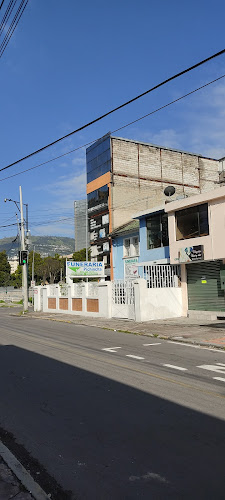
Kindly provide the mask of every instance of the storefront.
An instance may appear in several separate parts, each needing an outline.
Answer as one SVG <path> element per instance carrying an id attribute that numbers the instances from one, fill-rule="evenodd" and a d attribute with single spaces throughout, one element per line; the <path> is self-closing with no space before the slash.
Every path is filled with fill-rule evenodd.
<path id="1" fill-rule="evenodd" d="M 188 310 L 207 311 L 225 311 L 225 299 L 223 286 L 223 276 L 225 272 L 225 266 L 222 261 L 218 260 L 216 261 L 200 262 L 186 265 L 187 277 L 188 305 Z"/>
<path id="2" fill-rule="evenodd" d="M 189 311 L 211 311 L 217 313 L 211 316 L 218 316 L 220 312 L 225 312 L 225 248 L 224 244 L 225 238 L 225 187 L 221 187 L 212 191 L 169 203 L 167 204 L 166 209 L 168 215 L 170 258 L 171 263 L 176 263 L 181 265 L 181 283 L 183 294 L 183 312 L 186 316 Z"/>

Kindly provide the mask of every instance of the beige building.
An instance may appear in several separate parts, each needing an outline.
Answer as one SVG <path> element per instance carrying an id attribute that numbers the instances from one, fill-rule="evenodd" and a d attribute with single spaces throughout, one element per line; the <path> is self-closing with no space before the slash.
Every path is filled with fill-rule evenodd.
<path id="1" fill-rule="evenodd" d="M 165 201 L 164 188 L 172 184 L 176 189 L 175 193 L 171 198 L 190 196 L 211 190 L 218 186 L 219 178 L 219 161 L 214 159 L 195 154 L 137 141 L 122 138 L 114 137 L 109 134 L 97 141 L 87 149 L 86 155 L 87 165 L 87 182 L 88 214 L 91 246 L 92 252 L 92 260 L 103 260 L 109 273 L 111 266 L 111 278 L 113 278 L 113 259 L 111 243 L 109 234 L 117 228 L 130 221 L 134 213 L 143 210 L 159 205 Z"/>
<path id="2" fill-rule="evenodd" d="M 170 256 L 170 264 L 181 264 L 181 282 L 183 293 L 183 314 L 196 314 L 196 311 L 208 311 L 213 318 L 219 315 L 225 316 L 225 297 L 224 293 L 225 289 L 225 187 L 221 187 L 189 198 L 166 203 L 165 210 L 168 214 L 168 221 Z"/>
<path id="3" fill-rule="evenodd" d="M 16 256 L 13 257 L 9 260 L 8 261 L 10 265 L 11 270 L 10 271 L 11 274 L 15 273 L 16 269 L 17 270 L 19 263 L 18 257 Z"/>

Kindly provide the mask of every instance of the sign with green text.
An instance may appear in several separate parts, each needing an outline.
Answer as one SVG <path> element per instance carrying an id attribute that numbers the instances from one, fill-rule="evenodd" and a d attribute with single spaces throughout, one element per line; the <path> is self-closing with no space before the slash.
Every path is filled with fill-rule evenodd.
<path id="1" fill-rule="evenodd" d="M 66 264 L 66 275 L 71 278 L 84 278 L 93 277 L 91 278 L 98 277 L 104 277 L 104 263 L 102 262 L 93 262 L 83 261 L 79 262 L 73 261 L 67 261 Z"/>

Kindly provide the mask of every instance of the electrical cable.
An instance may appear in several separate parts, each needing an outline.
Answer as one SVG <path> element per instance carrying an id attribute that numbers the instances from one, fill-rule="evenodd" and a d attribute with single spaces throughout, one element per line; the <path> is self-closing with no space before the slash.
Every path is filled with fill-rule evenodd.
<path id="1" fill-rule="evenodd" d="M 82 126 L 52 142 L 27 155 L 4 167 L 0 169 L 2 171 L 15 165 L 43 151 L 61 141 L 66 138 L 70 137 L 72 135 L 81 131 L 106 117 L 115 112 L 134 102 L 144 96 L 179 77 L 185 74 L 219 56 L 225 53 L 225 49 L 222 50 L 195 64 L 179 72 L 156 85 L 152 87 L 146 91 L 116 107 L 104 114 L 98 117 Z"/>
<path id="2" fill-rule="evenodd" d="M 4 0 L 2 0 L 0 7 L 0 11 L 4 3 Z"/>
<path id="3" fill-rule="evenodd" d="M 158 108 L 143 116 L 136 119 L 131 122 L 116 129 L 111 132 L 111 134 L 115 133 L 138 122 L 145 118 L 154 114 L 171 105 L 208 86 L 224 78 L 225 74 L 203 85 L 184 95 Z M 95 143 L 99 138 L 82 145 L 69 151 L 51 159 L 29 168 L 6 177 L 0 180 L 0 182 L 7 180 L 14 177 L 35 169 L 54 161 L 88 146 Z M 11 167 L 13 165 L 10 165 L 1 169 L 0 170 L 1 171 Z M 17 162 L 22 161 L 21 159 Z"/>
<path id="4" fill-rule="evenodd" d="M 12 30 L 18 16 L 23 4 L 25 0 L 21 0 L 21 2 L 16 12 L 5 36 L 0 46 L 0 53 L 3 48 Z M 18 0 L 14 0 L 14 3 L 9 7 L 11 7 L 9 12 L 8 13 L 7 18 L 4 23 L 4 25 L 7 23 L 7 22 L 14 7 L 17 1 Z M 4 28 L 4 26 L 3 25 L 3 30 Z"/>
<path id="5" fill-rule="evenodd" d="M 0 226 L 0 228 L 4 228 L 12 226 L 13 226 L 17 225 L 15 226 L 19 225 L 16 223 L 12 223 L 14 224 L 4 225 Z"/>
<path id="6" fill-rule="evenodd" d="M 4 15 L 0 24 L 0 36 L 4 29 L 6 24 L 15 5 L 17 1 L 18 0 L 10 0 L 10 1 Z"/>
<path id="7" fill-rule="evenodd" d="M 7 33 L 5 38 L 2 43 L 0 47 L 0 58 L 1 58 L 12 36 L 19 22 L 26 7 L 29 0 L 26 0 L 22 0 L 22 1 L 15 16 Z M 7 35 L 10 33 L 10 36 Z M 25 1 L 25 5 L 24 2 Z M 11 30 L 11 34 L 10 32 Z"/>

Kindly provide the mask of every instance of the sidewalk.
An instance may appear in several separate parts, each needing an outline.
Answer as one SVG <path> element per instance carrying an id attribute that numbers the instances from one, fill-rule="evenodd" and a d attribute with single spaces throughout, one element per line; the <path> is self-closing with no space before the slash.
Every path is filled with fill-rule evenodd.
<path id="1" fill-rule="evenodd" d="M 29 493 L 24 488 L 19 481 L 6 464 L 0 456 L 0 500 L 9 500 L 14 498 L 17 500 L 34 500 L 34 497 Z"/>
<path id="2" fill-rule="evenodd" d="M 87 317 L 76 315 L 53 313 L 34 312 L 30 311 L 25 318 L 45 319 L 81 325 L 96 327 L 129 333 L 140 334 L 148 336 L 152 336 L 175 341 L 191 343 L 199 345 L 216 347 L 225 349 L 225 320 L 218 320 L 214 321 L 205 319 L 200 321 L 193 318 L 186 318 L 186 317 L 163 320 L 159 320 L 139 323 L 131 320 L 113 318 L 109 319 L 105 318 Z"/>

